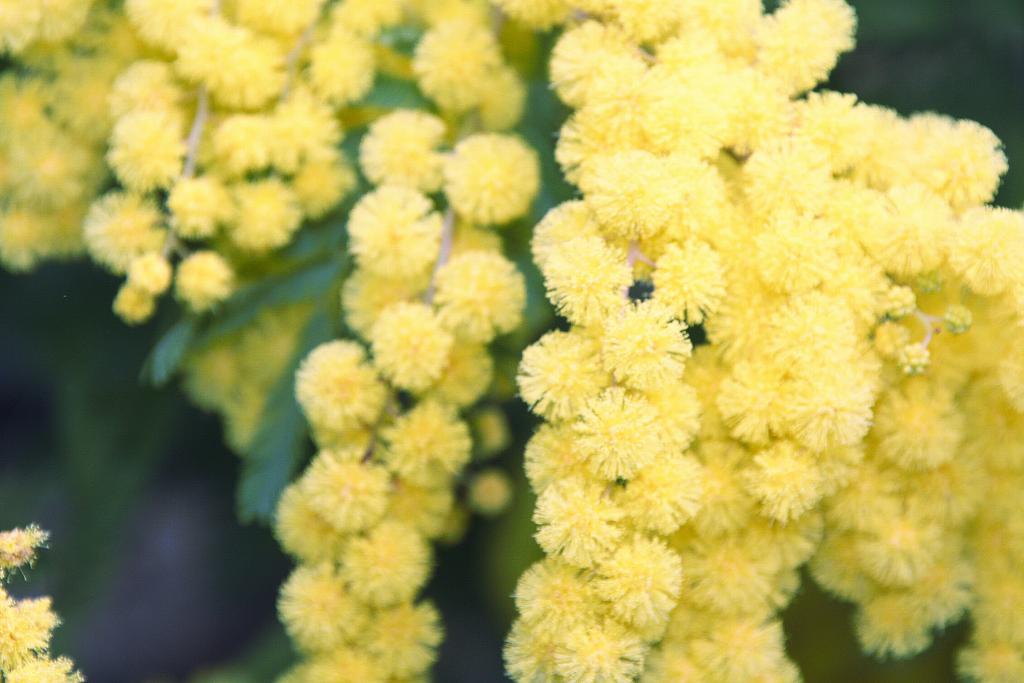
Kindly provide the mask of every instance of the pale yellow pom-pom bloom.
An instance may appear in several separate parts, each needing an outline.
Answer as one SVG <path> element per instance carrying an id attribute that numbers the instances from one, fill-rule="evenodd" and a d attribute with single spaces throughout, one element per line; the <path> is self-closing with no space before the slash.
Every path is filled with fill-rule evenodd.
<path id="1" fill-rule="evenodd" d="M 535 537 L 542 548 L 549 554 L 557 554 L 567 562 L 579 567 L 591 567 L 616 547 L 622 534 L 622 530 L 617 523 L 624 515 L 623 510 L 603 493 L 604 486 L 577 476 L 557 481 L 543 491 L 538 499 L 533 518 L 539 528 Z"/>
<path id="2" fill-rule="evenodd" d="M 44 546 L 48 539 L 48 534 L 37 526 L 29 526 L 25 528 L 0 532 L 0 578 L 9 570 L 30 564 L 34 559 L 37 551 L 40 547 Z"/>
<path id="3" fill-rule="evenodd" d="M 354 448 L 354 460 L 330 451 L 322 451 L 314 460 L 303 476 L 303 489 L 312 508 L 326 521 L 341 533 L 359 532 L 369 528 L 381 519 L 387 506 L 390 481 L 387 471 L 378 465 L 361 462 L 362 452 Z"/>
<path id="4" fill-rule="evenodd" d="M 443 140 L 446 130 L 444 122 L 439 118 L 428 113 L 414 110 L 400 110 L 380 118 L 372 124 L 360 147 L 360 164 L 368 179 L 374 183 L 406 186 L 428 193 L 437 191 L 442 186 L 443 156 L 437 151 Z"/>
<path id="5" fill-rule="evenodd" d="M 668 449 L 667 442 L 658 423 L 658 415 L 649 402 L 641 396 L 628 393 L 621 387 L 610 387 L 586 404 L 574 426 L 578 439 L 577 445 L 591 472 L 603 480 L 610 482 L 620 479 L 630 479 L 646 466 L 665 455 Z"/>
<path id="6" fill-rule="evenodd" d="M 152 317 L 155 310 L 155 296 L 147 290 L 127 282 L 119 290 L 113 302 L 113 311 L 125 324 L 134 325 L 143 323 Z"/>
<path id="7" fill-rule="evenodd" d="M 433 209 L 431 201 L 415 189 L 398 186 L 384 186 L 365 195 L 352 210 L 349 220 L 350 249 L 362 267 L 379 275 L 391 278 L 414 277 L 430 269 L 437 259 L 441 241 L 442 219 Z"/>
<path id="8" fill-rule="evenodd" d="M 625 253 L 618 253 L 601 238 L 596 236 L 574 238 L 552 248 L 543 267 L 548 296 L 562 314 L 576 324 L 589 325 L 597 323 L 621 306 L 626 289 L 633 283 L 632 274 L 626 262 Z"/>
<path id="9" fill-rule="evenodd" d="M 457 474 L 469 460 L 472 444 L 468 428 L 451 406 L 435 400 L 425 400 L 381 431 L 381 438 L 385 446 L 382 458 L 399 475 L 421 485 L 431 485 Z"/>
<path id="10" fill-rule="evenodd" d="M 437 273 L 434 300 L 441 321 L 459 337 L 479 343 L 487 343 L 497 335 L 513 331 L 520 323 L 525 302 L 525 280 L 513 263 L 499 253 L 484 251 L 469 251 L 453 256 Z"/>
<path id="11" fill-rule="evenodd" d="M 412 391 L 423 391 L 440 378 L 447 363 L 454 340 L 453 336 L 444 328 L 436 315 L 427 305 L 420 303 L 397 303 L 384 310 L 374 325 L 370 335 L 373 349 L 374 363 L 381 373 L 399 387 Z"/>
<path id="12" fill-rule="evenodd" d="M 487 79 L 502 63 L 501 53 L 494 36 L 487 26 L 464 20 L 453 20 L 439 24 L 426 33 L 416 48 L 413 66 L 420 88 L 443 109 L 456 113 L 463 113 L 479 105 L 487 86 Z"/>
<path id="13" fill-rule="evenodd" d="M 327 39 L 314 45 L 311 51 L 309 74 L 312 87 L 319 96 L 336 106 L 342 106 L 361 99 L 372 88 L 376 67 L 376 58 L 371 45 L 363 38 L 340 27 L 335 27 Z"/>
<path id="14" fill-rule="evenodd" d="M 522 399 L 538 414 L 552 420 L 564 420 L 577 415 L 585 403 L 610 384 L 611 378 L 601 363 L 600 346 L 596 340 L 579 331 L 562 332 L 554 331 L 547 334 L 524 351 L 517 380 Z"/>
<path id="15" fill-rule="evenodd" d="M 487 225 L 507 223 L 526 214 L 539 188 L 539 163 L 536 153 L 518 138 L 500 134 L 481 134 L 469 137 L 460 142 L 444 166 L 444 189 L 451 206 L 462 216 L 471 221 Z"/>
<path id="16" fill-rule="evenodd" d="M 189 255 L 178 267 L 175 283 L 177 297 L 196 312 L 206 312 L 229 297 L 234 288 L 235 277 L 233 269 L 218 253 L 211 251 L 200 251 Z"/>
<path id="17" fill-rule="evenodd" d="M 236 217 L 236 206 L 233 198 L 221 181 L 214 176 L 206 175 L 198 177 L 181 179 L 173 187 L 166 203 L 172 214 L 171 226 L 175 233 L 186 239 L 203 239 L 212 237 L 220 226 L 229 224 Z"/>
<path id="18" fill-rule="evenodd" d="M 686 360 L 691 355 L 692 347 L 684 326 L 672 317 L 671 311 L 657 302 L 646 301 L 627 306 L 621 313 L 607 322 L 601 338 L 601 353 L 605 368 L 620 382 L 631 388 L 642 390 L 656 389 L 681 378 Z"/>
<path id="19" fill-rule="evenodd" d="M 304 359 L 296 375 L 296 398 L 311 423 L 339 432 L 365 424 L 373 423 L 383 408 L 386 398 L 386 389 L 366 360 L 366 355 L 361 346 L 351 341 L 334 341 L 318 346 Z"/>
<path id="20" fill-rule="evenodd" d="M 138 257 L 131 262 L 128 272 L 128 283 L 154 296 L 162 295 L 169 287 L 172 279 L 172 267 L 165 257 L 157 253 L 153 252 Z"/>
<path id="21" fill-rule="evenodd" d="M 259 108 L 281 92 L 285 82 L 285 57 L 283 48 L 273 40 L 258 36 L 246 28 L 236 26 L 217 16 L 207 16 L 188 23 L 188 30 L 177 36 L 175 68 L 184 79 L 206 86 L 216 101 L 228 107 L 246 109 Z"/>
<path id="22" fill-rule="evenodd" d="M 392 606 L 412 598 L 426 579 L 431 556 L 430 547 L 422 536 L 410 527 L 395 522 L 385 521 L 376 527 L 365 536 L 351 541 L 345 551 L 341 571 L 355 596 L 369 605 L 380 608 Z"/>
<path id="23" fill-rule="evenodd" d="M 681 563 L 677 554 L 661 541 L 638 537 L 620 547 L 607 559 L 599 564 L 597 571 L 598 577 L 594 584 L 597 595 L 611 604 L 611 612 L 625 623 L 643 631 L 661 628 L 667 623 L 670 611 L 674 608 L 681 589 L 682 577 Z"/>
<path id="24" fill-rule="evenodd" d="M 237 0 L 235 7 L 236 18 L 239 23 L 260 32 L 280 35 L 286 38 L 293 38 L 309 26 L 321 13 L 325 0 Z"/>
<path id="25" fill-rule="evenodd" d="M 289 185 L 275 178 L 263 180 L 233 186 L 233 194 L 237 209 L 237 215 L 229 233 L 232 241 L 243 250 L 258 253 L 276 249 L 288 243 L 301 224 L 302 216 L 296 195 Z"/>
<path id="26" fill-rule="evenodd" d="M 122 184 L 133 191 L 142 192 L 168 188 L 180 174 L 186 149 L 183 130 L 183 119 L 178 113 L 156 110 L 132 112 L 121 118 L 113 130 L 107 159 Z"/>
<path id="27" fill-rule="evenodd" d="M 758 66 L 765 73 L 777 79 L 793 94 L 808 90 L 827 77 L 838 61 L 839 55 L 853 49 L 856 17 L 851 7 L 843 0 L 789 0 L 765 20 L 758 34 Z M 815 40 L 806 40 L 811 35 L 815 36 Z"/>
<path id="28" fill-rule="evenodd" d="M 369 627 L 367 649 L 385 665 L 395 680 L 409 680 L 424 673 L 436 659 L 436 649 L 443 637 L 440 614 L 429 602 L 416 605 L 406 603 L 376 613 Z"/>
<path id="29" fill-rule="evenodd" d="M 91 256 L 114 273 L 120 274 L 125 272 L 134 258 L 145 253 L 159 250 L 163 245 L 166 233 L 159 226 L 160 214 L 152 203 L 134 194 L 112 193 L 97 200 L 90 209 L 83 227 L 86 244 Z"/>
<path id="30" fill-rule="evenodd" d="M 329 564 L 299 565 L 282 586 L 278 606 L 279 613 L 289 635 L 302 650 L 311 653 L 326 652 L 344 644 L 362 631 L 369 619 L 369 610 L 351 595 L 335 569 Z"/>

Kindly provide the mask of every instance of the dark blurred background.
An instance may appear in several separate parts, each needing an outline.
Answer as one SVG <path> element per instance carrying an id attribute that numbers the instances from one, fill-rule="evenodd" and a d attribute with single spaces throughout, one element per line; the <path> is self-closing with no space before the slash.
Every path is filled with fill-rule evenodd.
<path id="1" fill-rule="evenodd" d="M 56 650 L 73 656 L 93 683 L 150 683 L 192 680 L 198 671 L 204 683 L 266 683 L 292 656 L 273 612 L 277 588 L 290 566 L 265 527 L 237 523 L 234 499 L 240 460 L 225 447 L 218 420 L 191 407 L 174 386 L 158 390 L 139 383 L 139 371 L 161 328 L 160 323 L 136 329 L 125 328 L 109 311 L 118 282 L 85 264 L 47 265 L 32 276 L 0 276 L 0 529 L 35 521 L 53 532 L 51 547 L 31 575 L 31 584 L 17 581 L 15 592 L 51 593 L 66 624 L 58 632 Z M 858 50 L 844 58 L 829 86 L 908 113 L 930 110 L 983 122 L 1003 140 L 1011 163 L 998 203 L 1017 208 L 1024 202 L 1024 0 L 854 0 L 860 19 Z M 501 681 L 500 647 L 511 613 L 509 594 L 519 573 L 535 556 L 529 517 L 532 501 L 520 492 L 507 516 L 493 521 L 475 521 L 463 545 L 439 551 L 438 568 L 428 592 L 441 606 L 448 634 L 435 674 L 440 683 Z M 808 582 L 785 616 L 790 648 L 809 683 L 952 682 L 953 655 L 966 636 L 964 626 L 952 627 L 926 654 L 905 662 L 876 663 L 858 654 L 847 607 L 829 599 Z M 522 438 L 502 460 L 508 472 L 518 472 Z M 529 417 L 513 404 L 513 422 L 520 432 L 529 430 Z"/>

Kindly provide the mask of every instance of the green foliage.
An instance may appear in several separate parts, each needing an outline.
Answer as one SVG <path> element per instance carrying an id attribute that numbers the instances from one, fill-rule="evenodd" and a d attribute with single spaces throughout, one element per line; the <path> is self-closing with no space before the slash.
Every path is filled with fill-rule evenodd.
<path id="1" fill-rule="evenodd" d="M 363 101 L 362 104 L 388 109 L 409 108 L 430 109 L 432 104 L 422 95 L 416 85 L 409 81 L 399 79 L 388 75 L 379 74 L 373 88 Z"/>
<path id="2" fill-rule="evenodd" d="M 278 498 L 303 459 L 308 443 L 306 422 L 295 398 L 293 377 L 302 359 L 316 346 L 331 339 L 334 335 L 335 322 L 326 305 L 316 312 L 308 323 L 293 357 L 268 398 L 259 429 L 246 456 L 238 491 L 238 514 L 243 522 L 269 522 L 272 518 Z"/>
<path id="3" fill-rule="evenodd" d="M 197 335 L 198 321 L 194 316 L 186 315 L 173 325 L 158 341 L 143 366 L 142 375 L 143 380 L 156 387 L 164 386 L 176 373 L 180 368 Z"/>

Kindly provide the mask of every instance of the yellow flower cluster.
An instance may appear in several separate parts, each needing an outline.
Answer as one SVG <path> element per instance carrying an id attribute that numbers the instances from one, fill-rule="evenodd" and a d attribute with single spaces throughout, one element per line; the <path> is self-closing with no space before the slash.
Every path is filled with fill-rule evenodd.
<path id="1" fill-rule="evenodd" d="M 538 156 L 511 130 L 523 114 L 527 89 L 505 56 L 495 28 L 559 30 L 549 63 L 551 87 L 572 112 L 557 138 L 556 159 L 580 197 L 553 208 L 535 228 L 531 247 L 551 302 L 569 325 L 547 333 L 522 354 L 517 389 L 543 424 L 527 445 L 524 467 L 536 495 L 536 539 L 547 556 L 524 573 L 514 594 L 519 615 L 504 650 L 507 670 L 520 683 L 793 683 L 800 674 L 786 655 L 779 613 L 799 588 L 802 566 L 824 588 L 856 605 L 856 632 L 867 653 L 905 657 L 926 649 L 936 631 L 969 615 L 975 631 L 958 664 L 964 678 L 982 683 L 1024 681 L 1024 349 L 1016 342 L 1024 323 L 1024 213 L 990 206 L 1008 164 L 993 133 L 979 124 L 926 114 L 909 117 L 818 87 L 853 43 L 857 17 L 844 0 L 785 0 L 769 14 L 760 0 L 214 0 L 0 0 L 0 54 L 15 67 L 0 74 L 0 262 L 14 271 L 83 251 L 124 281 L 113 308 L 129 324 L 146 321 L 169 291 L 193 314 L 213 312 L 243 283 L 288 267 L 279 253 L 309 220 L 325 216 L 365 179 L 370 186 L 347 215 L 346 248 L 353 267 L 339 294 L 346 325 L 357 336 L 315 347 L 298 368 L 294 390 L 319 452 L 277 506 L 276 534 L 299 565 L 280 593 L 280 615 L 304 660 L 282 678 L 285 683 L 405 683 L 425 678 L 443 634 L 438 611 L 418 597 L 429 575 L 433 541 L 457 538 L 469 510 L 493 515 L 509 503 L 510 482 L 495 469 L 465 474 L 472 452 L 493 453 L 510 440 L 502 413 L 473 407 L 493 383 L 492 340 L 522 326 L 525 278 L 502 250 L 502 228 L 526 217 L 541 187 Z M 255 437 L 270 391 L 294 354 L 312 303 L 263 310 L 247 327 L 189 355 L 186 386 L 196 403 L 223 414 L 232 446 L 244 452 Z M 47 658 L 50 633 L 57 621 L 47 600 L 17 602 L 0 589 L 0 679 L 14 683 L 81 680 L 67 660 Z M 30 561 L 45 535 L 32 529 L 0 535 L 0 578 Z M 369 97 L 380 77 L 414 82 L 431 106 L 390 108 Z M 346 134 L 365 127 L 354 169 L 340 148 Z M 393 47 L 395 28 L 421 34 L 409 55 Z"/>
<path id="2" fill-rule="evenodd" d="M 560 134 L 556 157 L 584 197 L 555 208 L 536 228 L 532 247 L 551 300 L 572 328 L 550 333 L 524 353 L 518 378 L 522 397 L 546 421 L 528 445 L 525 469 L 537 494 L 536 539 L 548 556 L 524 574 L 515 593 L 519 616 L 506 646 L 507 669 L 517 681 L 584 683 L 797 681 L 800 673 L 786 657 L 779 614 L 799 586 L 798 570 L 807 560 L 821 585 L 858 605 L 857 630 L 866 651 L 903 657 L 926 648 L 934 631 L 971 612 L 976 636 L 960 661 L 965 677 L 990 683 L 1024 679 L 1024 629 L 1019 615 L 1024 525 L 1018 523 L 1024 462 L 1016 453 L 1024 435 L 1024 358 L 1015 344 L 1024 316 L 1024 214 L 988 206 L 1007 167 L 997 138 L 981 125 L 928 114 L 907 119 L 846 94 L 812 90 L 853 45 L 855 14 L 843 0 L 789 0 L 767 16 L 754 0 L 605 0 L 597 1 L 506 0 L 500 3 L 510 15 L 540 27 L 567 22 L 549 64 L 553 87 L 574 112 Z M 699 324 L 709 341 L 692 353 L 685 327 Z"/>
<path id="3" fill-rule="evenodd" d="M 83 679 L 69 659 L 63 657 L 51 658 L 49 651 L 52 632 L 60 623 L 49 598 L 15 599 L 0 584 L 0 679 L 8 683 L 82 683 Z M 37 550 L 46 543 L 47 534 L 36 527 L 0 532 L 0 583 L 13 572 L 29 565 L 34 561 Z"/>
<path id="4" fill-rule="evenodd" d="M 80 29 L 87 19 L 93 0 L 5 0 L 0 6 L 0 53 L 23 53 L 37 48 L 44 52 L 54 44 L 69 38 Z"/>
<path id="5" fill-rule="evenodd" d="M 87 14 L 90 2 L 11 0 L 0 4 L 0 50 L 15 47 L 18 69 L 8 69 L 0 78 L 0 264 L 14 271 L 31 270 L 40 260 L 77 255 L 83 248 L 81 224 L 91 201 L 108 179 L 103 156 L 112 121 L 105 104 L 116 76 L 144 51 L 122 14 L 102 8 L 103 2 Z M 22 50 L 16 49 L 41 31 L 44 37 Z"/>
<path id="6" fill-rule="evenodd" d="M 317 347 L 304 360 L 296 377 L 296 394 L 320 451 L 301 477 L 284 492 L 277 513 L 277 532 L 283 546 L 301 562 L 282 590 L 278 608 L 290 635 L 306 659 L 283 678 L 290 683 L 419 681 L 434 659 L 443 632 L 436 608 L 416 598 L 428 578 L 432 552 L 430 542 L 457 534 L 466 513 L 454 494 L 474 447 L 470 426 L 459 415 L 477 401 L 491 385 L 493 362 L 486 345 L 519 326 L 525 301 L 524 277 L 501 252 L 500 227 L 526 214 L 539 188 L 537 155 L 514 135 L 477 131 L 514 125 L 521 102 L 495 104 L 492 77 L 508 72 L 485 12 L 476 15 L 431 13 L 413 13 L 426 30 L 412 59 L 418 85 L 435 100 L 443 116 L 413 109 L 398 109 L 373 121 L 360 145 L 360 168 L 374 187 L 359 199 L 348 217 L 348 247 L 356 266 L 341 290 L 343 310 L 348 326 L 366 342 L 335 340 Z M 508 481 L 493 473 L 482 473 L 470 484 L 468 505 L 487 513 L 502 509 L 509 498 Z M 450 79 L 453 64 L 471 70 L 486 62 L 487 69 Z M 482 432 L 491 435 L 480 447 L 501 439 L 501 425 Z"/>
<path id="7" fill-rule="evenodd" d="M 38 23 L 46 42 L 66 34 L 47 27 L 61 17 L 70 38 L 65 43 L 41 42 L 17 55 L 25 73 L 3 77 L 0 145 L 4 150 L 0 181 L 4 202 L 0 216 L 0 257 L 10 268 L 27 269 L 43 258 L 74 253 L 84 245 L 95 261 L 126 280 L 114 303 L 114 311 L 128 323 L 140 323 L 152 316 L 158 298 L 172 289 L 184 305 L 199 314 L 215 307 L 235 290 L 236 273 L 290 242 L 305 218 L 318 218 L 333 208 L 354 185 L 355 176 L 338 147 L 344 133 L 337 114 L 372 87 L 374 51 L 369 39 L 352 27 L 352 2 L 325 17 L 324 0 L 293 2 L 231 2 L 222 8 L 217 0 L 130 0 L 112 10 L 101 2 L 85 17 L 90 2 L 58 2 L 5 4 L 0 12 L 0 34 L 9 45 L 18 38 L 1 24 L 16 21 L 19 10 L 44 16 Z M 108 166 L 118 186 L 97 198 L 96 193 L 108 186 Z"/>

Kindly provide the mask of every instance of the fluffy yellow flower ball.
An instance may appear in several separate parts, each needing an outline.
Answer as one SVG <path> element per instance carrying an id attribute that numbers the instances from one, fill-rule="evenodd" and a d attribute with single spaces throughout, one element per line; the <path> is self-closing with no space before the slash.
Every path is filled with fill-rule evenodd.
<path id="1" fill-rule="evenodd" d="M 208 311 L 229 297 L 234 288 L 235 280 L 233 269 L 218 253 L 211 251 L 200 251 L 192 254 L 179 264 L 175 280 L 176 296 L 195 312 Z"/>
<path id="2" fill-rule="evenodd" d="M 212 0 L 126 0 L 125 10 L 134 27 L 144 40 L 171 53 L 175 51 L 194 20 L 203 18 L 209 15 L 213 5 Z"/>
<path id="3" fill-rule="evenodd" d="M 429 603 L 415 605 L 406 603 L 377 612 L 369 626 L 367 649 L 383 663 L 394 679 L 406 679 L 424 674 L 436 658 L 436 647 L 440 644 L 443 634 L 438 611 Z"/>
<path id="4" fill-rule="evenodd" d="M 280 94 L 286 80 L 284 49 L 274 40 L 257 36 L 247 29 L 230 23 L 219 16 L 207 16 L 190 22 L 187 30 L 177 37 L 175 69 L 186 80 L 206 86 L 217 102 L 231 108 L 257 109 Z"/>
<path id="5" fill-rule="evenodd" d="M 525 280 L 513 263 L 498 253 L 486 251 L 470 251 L 453 256 L 437 273 L 434 300 L 441 321 L 460 338 L 486 344 L 497 335 L 513 331 L 519 325 L 525 303 Z"/>
<path id="6" fill-rule="evenodd" d="M 74 665 L 72 661 L 64 657 L 53 659 L 35 659 L 13 669 L 8 672 L 7 679 L 12 683 L 83 683 L 84 677 L 74 670 Z"/>
<path id="7" fill-rule="evenodd" d="M 619 381 L 632 388 L 641 390 L 654 389 L 681 378 L 686 360 L 691 355 L 692 347 L 684 326 L 673 318 L 670 311 L 656 302 L 646 301 L 628 306 L 621 314 L 607 321 L 601 339 L 602 358 L 606 369 Z"/>
<path id="8" fill-rule="evenodd" d="M 213 175 L 204 175 L 199 177 L 182 179 L 174 185 L 166 202 L 171 214 L 171 226 L 175 233 L 186 239 L 204 239 L 212 237 L 220 226 L 231 224 L 236 215 L 236 206 L 233 198 L 223 183 Z"/>
<path id="9" fill-rule="evenodd" d="M 155 298 L 153 294 L 138 286 L 126 282 L 118 291 L 113 303 L 113 311 L 121 320 L 130 325 L 135 325 L 143 323 L 151 317 L 155 309 Z"/>
<path id="10" fill-rule="evenodd" d="M 304 214 L 311 219 L 321 218 L 337 206 L 339 202 L 355 188 L 358 181 L 354 170 L 342 154 L 333 151 L 313 159 L 307 160 L 292 179 L 292 186 Z"/>
<path id="11" fill-rule="evenodd" d="M 980 208 L 969 211 L 963 218 L 961 225 L 952 232 L 948 257 L 950 265 L 976 293 L 984 295 L 996 295 L 1013 285 L 1024 282 L 1024 213 L 1002 208 Z"/>
<path id="12" fill-rule="evenodd" d="M 765 19 L 757 35 L 759 69 L 777 79 L 793 94 L 808 90 L 827 78 L 837 62 L 839 55 L 853 49 L 856 16 L 852 8 L 842 0 L 788 0 L 776 12 Z M 815 40 L 806 40 L 813 35 Z"/>
<path id="13" fill-rule="evenodd" d="M 602 239 L 596 236 L 574 238 L 552 248 L 542 269 L 544 275 L 549 298 L 555 305 L 560 313 L 574 323 L 582 325 L 591 325 L 599 323 L 621 307 L 624 297 L 624 293 L 633 282 L 631 270 L 627 264 L 624 251 L 618 252 Z"/>
<path id="14" fill-rule="evenodd" d="M 580 623 L 594 616 L 599 604 L 594 593 L 593 586 L 581 574 L 578 569 L 555 558 L 546 558 L 532 565 L 522 576 L 517 585 L 514 596 L 522 621 L 528 623 L 534 631 L 544 636 L 559 636 Z"/>
<path id="15" fill-rule="evenodd" d="M 754 458 L 754 466 L 748 473 L 748 487 L 752 495 L 760 501 L 765 515 L 779 522 L 786 523 L 805 513 L 821 500 L 823 493 L 823 474 L 812 454 L 787 441 L 778 441 L 769 448 L 758 453 Z"/>
<path id="16" fill-rule="evenodd" d="M 226 117 L 215 126 L 212 135 L 212 148 L 217 170 L 228 177 L 235 178 L 268 169 L 272 161 L 272 149 L 271 139 L 274 134 L 274 122 L 271 117 L 263 114 L 234 114 Z"/>
<path id="17" fill-rule="evenodd" d="M 136 257 L 148 252 L 159 251 L 163 245 L 166 233 L 160 226 L 161 216 L 155 205 L 137 195 L 121 193 L 111 193 L 97 200 L 90 209 L 85 219 L 83 229 L 86 245 L 91 256 L 98 262 L 117 274 L 124 273 Z"/>
<path id="18" fill-rule="evenodd" d="M 422 392 L 440 378 L 448 360 L 455 339 L 443 326 L 434 311 L 427 305 L 420 303 L 403 302 L 392 305 L 381 313 L 373 327 L 370 335 L 375 365 L 395 386 L 411 391 Z"/>
<path id="19" fill-rule="evenodd" d="M 366 39 L 340 27 L 334 27 L 326 41 L 317 43 L 311 50 L 309 72 L 310 82 L 315 92 L 322 98 L 336 106 L 342 106 L 358 100 L 365 96 L 372 87 L 376 69 L 376 59 L 373 47 Z"/>
<path id="20" fill-rule="evenodd" d="M 497 468 L 491 468 L 478 473 L 470 482 L 468 496 L 468 503 L 473 510 L 483 515 L 490 516 L 500 514 L 508 505 L 512 497 L 512 486 L 507 475 Z"/>
<path id="21" fill-rule="evenodd" d="M 172 267 L 165 257 L 157 253 L 149 253 L 138 257 L 131 262 L 128 271 L 128 281 L 132 286 L 137 287 L 153 296 L 158 296 L 162 294 L 169 288 L 172 278 Z"/>
<path id="22" fill-rule="evenodd" d="M 627 513 L 631 521 L 642 529 L 666 535 L 673 533 L 684 523 L 693 517 L 701 507 L 703 497 L 704 479 L 701 465 L 691 456 L 676 455 L 672 457 L 662 459 L 645 468 L 627 484 L 625 490 L 617 494 L 617 501 Z"/>
<path id="23" fill-rule="evenodd" d="M 451 20 L 439 24 L 426 33 L 417 45 L 413 63 L 413 68 L 422 91 L 442 108 L 456 114 L 465 113 L 480 104 L 487 87 L 487 80 L 502 64 L 501 52 L 494 36 L 486 25 L 464 20 Z"/>
<path id="24" fill-rule="evenodd" d="M 258 253 L 276 249 L 288 243 L 301 224 L 302 216 L 297 197 L 289 185 L 275 178 L 235 185 L 232 189 L 238 212 L 229 234 L 232 241 L 243 250 Z"/>
<path id="25" fill-rule="evenodd" d="M 425 400 L 381 432 L 381 437 L 385 445 L 384 460 L 399 474 L 417 484 L 428 485 L 458 473 L 469 460 L 472 443 L 466 424 L 459 419 L 451 407 L 438 401 Z"/>
<path id="26" fill-rule="evenodd" d="M 682 585 L 682 572 L 680 558 L 663 541 L 638 537 L 621 546 L 608 558 L 599 564 L 594 589 L 599 597 L 611 604 L 611 612 L 624 622 L 642 631 L 658 630 L 666 624 L 671 610 L 675 607 Z"/>
<path id="27" fill-rule="evenodd" d="M 157 189 L 167 189 L 181 173 L 185 150 L 183 120 L 179 113 L 156 110 L 132 112 L 121 118 L 113 129 L 107 160 L 124 186 L 131 190 L 144 193 Z"/>
<path id="28" fill-rule="evenodd" d="M 623 531 L 617 524 L 624 514 L 621 508 L 604 494 L 604 486 L 577 476 L 557 481 L 540 493 L 532 519 L 539 527 L 535 537 L 540 546 L 549 554 L 556 554 L 572 565 L 584 568 L 591 567 L 600 559 L 606 556 L 618 543 Z"/>
<path id="29" fill-rule="evenodd" d="M 361 267 L 385 277 L 394 278 L 415 277 L 429 270 L 437 259 L 441 241 L 442 219 L 433 209 L 432 201 L 414 189 L 396 186 L 384 186 L 365 195 L 353 209 L 349 218 L 350 249 Z"/>
<path id="30" fill-rule="evenodd" d="M 366 354 L 360 345 L 347 341 L 333 341 L 322 345 L 313 350 L 302 363 L 296 375 L 296 397 L 307 417 L 313 425 L 340 432 L 362 425 L 373 423 L 383 408 L 386 398 L 386 389 L 366 360 Z"/>
<path id="31" fill-rule="evenodd" d="M 681 246 L 676 244 L 669 245 L 657 262 L 652 279 L 654 286 L 653 300 L 673 311 L 676 317 L 692 325 L 700 324 L 708 317 L 716 313 L 725 293 L 725 275 L 720 256 L 711 246 L 701 240 L 689 240 Z"/>
<path id="32" fill-rule="evenodd" d="M 641 639 L 634 632 L 610 618 L 598 624 L 580 625 L 567 634 L 565 645 L 555 652 L 554 664 L 555 672 L 567 680 L 577 681 L 605 681 L 609 683 L 629 683 L 637 678 L 642 671 L 647 648 Z"/>
<path id="33" fill-rule="evenodd" d="M 543 269 L 551 252 L 557 251 L 562 243 L 576 237 L 592 236 L 600 238 L 600 229 L 589 206 L 581 200 L 566 202 L 551 209 L 534 229 L 531 244 L 532 255 L 536 265 Z"/>
<path id="34" fill-rule="evenodd" d="M 369 611 L 353 597 L 336 571 L 329 563 L 302 565 L 296 568 L 281 588 L 278 610 L 289 635 L 302 650 L 311 653 L 326 652 L 342 645 L 362 631 L 369 621 Z"/>
<path id="35" fill-rule="evenodd" d="M 620 479 L 630 479 L 647 466 L 666 454 L 667 446 L 656 412 L 644 397 L 627 393 L 622 387 L 611 387 L 587 403 L 574 426 L 577 436 L 577 445 L 591 472 L 600 479 L 611 482 Z"/>
<path id="36" fill-rule="evenodd" d="M 380 118 L 372 124 L 360 147 L 360 164 L 369 181 L 379 185 L 396 185 L 408 187 L 429 193 L 439 190 L 443 181 L 442 171 L 443 157 L 437 150 L 445 138 L 446 126 L 441 119 L 431 114 L 415 110 L 400 110 Z"/>
<path id="37" fill-rule="evenodd" d="M 376 527 L 363 537 L 354 539 L 347 546 L 341 568 L 342 575 L 347 581 L 353 594 L 359 599 L 369 605 L 380 608 L 389 607 L 411 599 L 424 583 L 429 567 L 431 552 L 429 546 L 421 535 L 411 528 L 400 523 L 385 521 Z"/>
<path id="38" fill-rule="evenodd" d="M 518 138 L 505 135 L 481 134 L 468 137 L 460 142 L 444 166 L 444 189 L 450 203 L 457 213 L 472 222 L 487 225 L 507 223 L 526 214 L 539 188 L 539 161 L 535 152 Z"/>
<path id="39" fill-rule="evenodd" d="M 309 505 L 326 521 L 341 533 L 352 533 L 368 529 L 381 519 L 388 505 L 390 479 L 386 470 L 380 466 L 361 462 L 361 453 L 355 448 L 355 461 L 331 451 L 322 451 L 314 460 L 303 476 L 303 489 L 308 497 Z"/>
<path id="40" fill-rule="evenodd" d="M 307 563 L 333 562 L 338 560 L 346 538 L 320 517 L 310 505 L 300 480 L 287 487 L 283 493 L 276 509 L 274 532 L 283 549 L 298 560 Z"/>
<path id="41" fill-rule="evenodd" d="M 517 380 L 521 396 L 534 412 L 550 420 L 565 420 L 577 415 L 587 401 L 593 398 L 610 383 L 611 377 L 602 364 L 599 342 L 580 331 L 561 332 L 555 331 L 547 334 L 524 351 L 520 365 Z"/>
<path id="42" fill-rule="evenodd" d="M 148 59 L 135 62 L 119 75 L 112 85 L 108 100 L 109 111 L 112 117 L 119 119 L 133 111 L 178 111 L 187 103 L 186 92 L 176 80 L 171 65 L 166 62 Z"/>
<path id="43" fill-rule="evenodd" d="M 431 389 L 431 393 L 441 400 L 460 406 L 468 406 L 481 397 L 491 384 L 494 374 L 494 359 L 485 345 L 456 340 L 449 357 L 448 363 L 441 378 Z"/>

